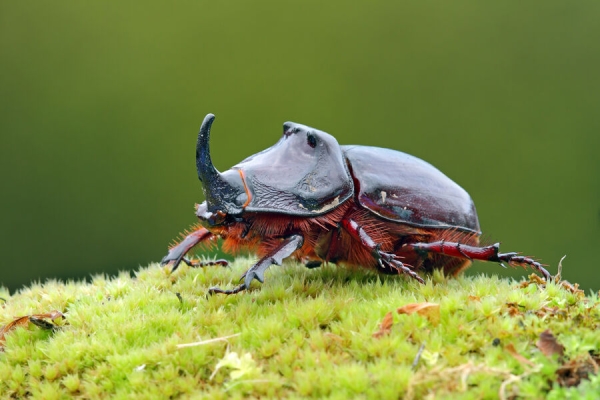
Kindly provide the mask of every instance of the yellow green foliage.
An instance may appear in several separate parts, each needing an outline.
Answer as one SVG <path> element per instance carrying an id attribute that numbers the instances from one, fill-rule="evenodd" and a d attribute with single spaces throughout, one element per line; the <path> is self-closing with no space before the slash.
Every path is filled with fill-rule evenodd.
<path id="1" fill-rule="evenodd" d="M 199 398 L 224 399 L 245 397 L 294 398 L 370 398 L 385 399 L 434 397 L 440 399 L 523 398 L 595 398 L 600 391 L 597 360 L 600 349 L 600 302 L 597 294 L 584 295 L 558 284 L 521 283 L 492 276 L 463 277 L 448 280 L 436 272 L 424 285 L 400 276 L 384 276 L 366 271 L 355 271 L 328 266 L 312 270 L 291 263 L 269 269 L 264 285 L 254 283 L 250 291 L 231 296 L 206 296 L 210 286 L 231 287 L 252 260 L 240 258 L 229 268 L 211 267 L 194 269 L 183 265 L 173 274 L 155 264 L 140 269 L 132 278 L 127 272 L 113 278 L 97 276 L 90 283 L 80 282 L 34 284 L 14 295 L 0 289 L 0 326 L 5 326 L 23 316 L 60 311 L 66 318 L 45 319 L 51 330 L 26 321 L 7 330 L 0 344 L 0 393 L 2 398 L 34 397 L 47 399 L 76 398 Z M 545 331 L 546 343 L 539 337 Z"/>

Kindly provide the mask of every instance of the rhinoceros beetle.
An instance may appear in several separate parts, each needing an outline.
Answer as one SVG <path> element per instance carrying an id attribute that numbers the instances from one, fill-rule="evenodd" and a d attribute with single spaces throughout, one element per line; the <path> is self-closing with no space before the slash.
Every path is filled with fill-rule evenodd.
<path id="1" fill-rule="evenodd" d="M 353 145 L 341 145 L 329 134 L 304 125 L 288 122 L 283 124 L 283 135 L 275 145 L 248 158 L 221 174 L 212 164 L 209 148 L 209 137 L 214 115 L 208 114 L 201 125 L 196 146 L 196 166 L 199 179 L 202 183 L 206 201 L 196 206 L 196 214 L 200 222 L 184 239 L 172 247 L 162 261 L 163 265 L 171 263 L 173 272 L 182 261 L 191 266 L 213 264 L 228 265 L 224 260 L 204 263 L 186 258 L 186 253 L 197 244 L 214 242 L 215 238 L 223 238 L 223 251 L 234 254 L 242 249 L 256 252 L 261 259 L 243 274 L 241 284 L 233 289 L 210 288 L 211 293 L 233 294 L 249 288 L 253 278 L 263 283 L 265 270 L 273 264 L 281 264 L 284 259 L 292 256 L 309 267 L 317 267 L 323 262 L 340 263 L 374 269 L 387 274 L 404 274 L 422 283 L 423 279 L 416 272 L 442 269 L 446 275 L 456 275 L 468 267 L 473 259 L 534 268 L 549 281 L 552 277 L 539 261 L 513 253 L 499 253 L 499 243 L 479 247 L 480 227 L 474 203 L 467 192 L 429 163 L 408 154 L 384 148 Z"/>

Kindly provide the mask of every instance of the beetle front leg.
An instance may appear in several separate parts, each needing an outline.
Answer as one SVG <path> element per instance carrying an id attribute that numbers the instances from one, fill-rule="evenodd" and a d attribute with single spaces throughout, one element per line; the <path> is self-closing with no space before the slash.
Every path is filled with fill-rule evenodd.
<path id="1" fill-rule="evenodd" d="M 402 263 L 395 254 L 381 251 L 380 244 L 375 243 L 373 240 L 358 223 L 351 219 L 344 219 L 341 223 L 345 230 L 352 236 L 359 241 L 372 252 L 378 263 L 379 267 L 383 270 L 395 270 L 411 277 L 422 283 L 426 282 L 414 271 Z"/>
<path id="2" fill-rule="evenodd" d="M 293 254 L 294 252 L 302 247 L 304 241 L 302 235 L 294 235 L 285 239 L 282 244 L 269 254 L 260 260 L 242 275 L 243 283 L 233 289 L 226 290 L 215 287 L 211 287 L 209 290 L 209 294 L 219 293 L 228 294 L 235 294 L 240 292 L 249 288 L 253 279 L 255 279 L 262 283 L 264 282 L 264 273 L 273 264 L 281 265 L 283 260 Z"/>
<path id="3" fill-rule="evenodd" d="M 230 264 L 229 263 L 228 261 L 224 259 L 210 260 L 203 260 L 189 259 L 185 257 L 183 257 L 181 261 L 182 261 L 186 264 L 191 267 L 198 267 L 213 266 L 217 265 L 219 266 L 226 267 Z"/>
<path id="4" fill-rule="evenodd" d="M 529 257 L 521 256 L 514 252 L 508 253 L 499 253 L 499 243 L 484 247 L 472 246 L 454 242 L 440 241 L 426 243 L 414 243 L 404 246 L 403 249 L 412 249 L 421 254 L 432 253 L 440 254 L 463 259 L 498 262 L 498 263 L 507 262 L 511 267 L 521 266 L 525 268 L 529 266 L 540 272 L 543 275 L 547 282 L 552 280 L 552 276 L 544 267 L 541 263 Z"/>
<path id="5" fill-rule="evenodd" d="M 219 260 L 212 262 L 208 262 L 205 264 L 202 262 L 192 261 L 186 258 L 185 255 L 188 251 L 201 242 L 212 238 L 213 234 L 205 228 L 200 228 L 188 235 L 179 243 L 170 249 L 168 253 L 161 261 L 161 265 L 165 265 L 173 262 L 171 272 L 176 270 L 181 262 L 182 261 L 191 266 L 215 265 L 216 264 L 226 266 L 228 261 L 223 260 Z"/>

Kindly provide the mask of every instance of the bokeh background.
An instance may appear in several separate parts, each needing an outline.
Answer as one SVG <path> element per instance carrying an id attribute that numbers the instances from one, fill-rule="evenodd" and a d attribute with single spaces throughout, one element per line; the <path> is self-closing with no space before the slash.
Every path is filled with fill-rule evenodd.
<path id="1" fill-rule="evenodd" d="M 419 2 L 273 1 L 91 2 L 0 2 L 0 250 L 0 283 L 14 291 L 33 280 L 84 278 L 96 273 L 109 274 L 159 261 L 176 234 L 195 222 L 193 203 L 203 200 L 193 163 L 197 130 L 206 112 L 217 114 L 211 144 L 216 167 L 223 170 L 278 140 L 283 122 L 291 119 L 332 133 L 342 144 L 364 144 L 399 149 L 430 161 L 466 189 L 474 198 L 487 241 L 502 241 L 502 249 L 538 256 L 555 274 L 558 261 L 565 253 L 564 276 L 588 289 L 600 290 L 599 246 L 600 242 L 600 5 L 598 1 L 491 2 L 439 1 Z M 525 274 L 481 262 L 469 272 L 518 276 Z"/>

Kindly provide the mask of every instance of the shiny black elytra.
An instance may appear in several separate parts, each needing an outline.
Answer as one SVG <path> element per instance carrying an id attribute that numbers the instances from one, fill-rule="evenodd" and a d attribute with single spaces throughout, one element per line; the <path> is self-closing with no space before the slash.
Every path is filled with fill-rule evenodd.
<path id="1" fill-rule="evenodd" d="M 284 259 L 292 256 L 312 268 L 326 262 L 375 269 L 386 274 L 404 274 L 420 282 L 424 282 L 419 273 L 442 269 L 445 274 L 455 275 L 467 268 L 473 260 L 504 262 L 512 266 L 533 267 L 549 281 L 551 276 L 538 261 L 513 253 L 499 253 L 499 244 L 479 246 L 480 228 L 475 206 L 468 193 L 432 165 L 411 155 L 390 149 L 355 145 L 340 146 L 333 136 L 310 127 L 290 122 L 284 124 L 283 135 L 275 145 L 246 159 L 225 172 L 218 172 L 212 164 L 209 148 L 209 137 L 214 115 L 208 114 L 201 125 L 196 148 L 196 168 L 207 200 L 197 206 L 198 225 L 163 257 L 162 264 L 172 263 L 172 271 L 183 261 L 191 266 L 208 265 L 184 257 L 192 247 L 222 237 L 224 251 L 234 254 L 241 250 L 254 251 L 262 258 L 242 275 L 243 283 L 232 289 L 210 288 L 211 293 L 233 294 L 249 288 L 253 278 L 263 283 L 265 270 L 272 264 L 281 264 Z M 219 260 L 208 264 L 226 265 L 227 261 Z"/>

